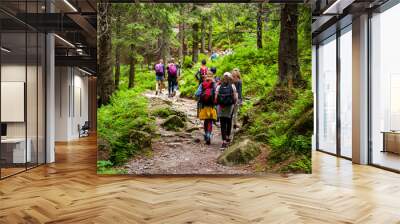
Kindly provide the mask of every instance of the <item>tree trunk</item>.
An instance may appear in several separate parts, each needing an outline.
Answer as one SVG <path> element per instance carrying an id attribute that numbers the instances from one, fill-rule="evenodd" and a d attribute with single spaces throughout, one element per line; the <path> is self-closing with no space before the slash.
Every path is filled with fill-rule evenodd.
<path id="1" fill-rule="evenodd" d="M 197 63 L 198 61 L 198 54 L 199 49 L 198 42 L 199 40 L 198 35 L 199 25 L 198 23 L 194 23 L 192 27 L 193 31 L 193 38 L 192 57 L 192 61 L 193 63 Z"/>
<path id="2" fill-rule="evenodd" d="M 213 30 L 213 24 L 212 15 L 210 15 L 209 18 L 209 26 L 208 41 L 208 50 L 211 54 L 212 50 L 212 40 L 213 34 L 212 36 Z"/>
<path id="3" fill-rule="evenodd" d="M 105 105 L 110 102 L 110 98 L 114 90 L 114 80 L 112 68 L 112 56 L 111 33 L 111 4 L 106 0 L 100 0 L 98 6 L 98 44 L 98 56 L 97 60 L 98 64 L 97 92 L 98 98 L 98 106 Z"/>
<path id="4" fill-rule="evenodd" d="M 297 4 L 283 4 L 281 10 L 281 26 L 279 48 L 279 85 L 289 87 L 289 89 L 298 84 L 301 78 L 300 75 L 300 71 L 298 59 L 298 37 L 297 33 L 298 17 L 298 8 Z"/>
<path id="5" fill-rule="evenodd" d="M 135 75 L 135 65 L 134 54 L 133 56 L 134 52 L 133 53 L 134 48 L 132 44 L 131 46 L 131 50 L 129 58 L 130 71 L 129 72 L 129 78 L 128 87 L 129 89 L 134 87 Z"/>
<path id="6" fill-rule="evenodd" d="M 261 49 L 262 47 L 262 32 L 263 28 L 262 17 L 263 4 L 261 3 L 258 4 L 257 21 L 257 48 Z"/>
<path id="7" fill-rule="evenodd" d="M 184 41 L 184 34 L 183 23 L 181 23 L 183 22 L 179 23 L 179 43 L 178 56 L 180 61 L 183 61 Z"/>
<path id="8" fill-rule="evenodd" d="M 120 75 L 120 56 L 121 46 L 119 42 L 116 46 L 115 55 L 115 88 L 118 89 L 119 89 Z M 116 37 L 119 38 L 120 38 L 121 20 L 121 18 L 118 14 L 116 21 Z"/>
<path id="9" fill-rule="evenodd" d="M 190 55 L 190 49 L 188 41 L 186 37 L 186 35 L 184 35 L 183 39 L 184 45 L 184 57 L 188 55 Z M 187 28 L 187 24 L 185 23 L 183 23 L 183 28 L 185 34 L 186 32 Z"/>
<path id="10" fill-rule="evenodd" d="M 206 32 L 206 18 L 204 17 L 202 17 L 201 26 L 201 53 L 205 54 L 205 48 Z"/>
<path id="11" fill-rule="evenodd" d="M 161 51 L 162 53 L 162 57 L 164 61 L 165 65 L 167 63 L 167 59 L 171 58 L 170 57 L 169 41 L 168 26 L 165 22 L 162 26 L 162 47 Z"/>

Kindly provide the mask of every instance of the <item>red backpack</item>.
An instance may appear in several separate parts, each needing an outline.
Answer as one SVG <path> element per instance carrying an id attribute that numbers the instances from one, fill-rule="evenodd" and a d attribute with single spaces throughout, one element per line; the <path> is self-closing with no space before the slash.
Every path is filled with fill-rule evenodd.
<path id="1" fill-rule="evenodd" d="M 204 105 L 212 105 L 214 100 L 215 92 L 214 86 L 214 82 L 209 80 L 205 80 L 207 81 L 203 81 L 201 85 L 202 85 L 202 90 L 200 98 L 200 102 Z"/>
<path id="2" fill-rule="evenodd" d="M 208 71 L 208 68 L 205 66 L 201 66 L 200 69 L 200 74 L 203 76 L 207 75 Z"/>

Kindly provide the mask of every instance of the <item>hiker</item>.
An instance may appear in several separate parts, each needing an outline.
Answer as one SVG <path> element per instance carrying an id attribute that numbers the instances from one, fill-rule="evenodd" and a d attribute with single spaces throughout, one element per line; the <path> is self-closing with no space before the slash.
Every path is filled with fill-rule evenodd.
<path id="1" fill-rule="evenodd" d="M 203 82 L 199 86 L 196 95 L 201 103 L 201 107 L 199 111 L 199 119 L 204 121 L 204 139 L 207 145 L 211 145 L 211 141 L 213 124 L 217 117 L 217 113 L 214 104 L 215 96 L 215 84 L 213 76 L 213 73 L 209 71 L 205 77 Z"/>
<path id="2" fill-rule="evenodd" d="M 211 56 L 210 57 L 211 61 L 215 61 L 218 57 L 218 54 L 216 52 L 212 52 Z"/>
<path id="3" fill-rule="evenodd" d="M 220 81 L 219 77 L 216 77 L 216 73 L 217 71 L 216 67 L 211 67 L 210 70 L 215 78 L 214 79 L 215 84 L 215 88 L 220 84 L 219 81 Z M 216 123 L 219 122 L 219 119 L 217 115 L 217 118 L 213 123 L 217 126 L 219 127 L 220 126 Z M 215 106 L 216 108 L 216 105 Z"/>
<path id="4" fill-rule="evenodd" d="M 207 74 L 208 73 L 208 69 L 206 65 L 206 61 L 204 58 L 201 63 L 201 66 L 195 75 L 195 76 L 199 83 L 200 84 L 202 83 L 203 79 Z"/>
<path id="5" fill-rule="evenodd" d="M 201 66 L 195 75 L 195 76 L 199 83 L 199 85 L 201 85 L 205 76 L 206 76 L 208 72 L 208 68 L 206 66 L 206 61 L 204 58 L 201 63 Z M 199 112 L 201 107 L 201 103 L 202 102 L 198 101 L 197 106 L 197 116 L 199 116 Z"/>
<path id="6" fill-rule="evenodd" d="M 163 83 L 165 74 L 164 70 L 165 70 L 163 62 L 163 59 L 160 59 L 158 64 L 155 65 L 156 81 L 156 95 L 158 95 L 158 93 L 162 94 Z"/>
<path id="7" fill-rule="evenodd" d="M 215 101 L 218 106 L 218 115 L 220 122 L 222 138 L 223 142 L 222 144 L 222 148 L 226 148 L 231 140 L 230 138 L 232 126 L 232 116 L 234 104 L 236 103 L 238 98 L 236 88 L 232 80 L 232 74 L 228 72 L 225 72 L 221 81 L 221 85 L 216 87 L 215 97 Z"/>
<path id="8" fill-rule="evenodd" d="M 242 104 L 242 83 L 241 76 L 240 72 L 238 68 L 234 68 L 236 69 L 233 69 L 232 74 L 233 82 L 236 88 L 238 95 L 238 100 L 235 104 L 234 106 L 232 119 L 233 123 L 233 128 L 235 131 L 238 127 L 237 119 L 239 110 Z"/>
<path id="9" fill-rule="evenodd" d="M 171 58 L 169 63 L 167 67 L 168 79 L 168 96 L 171 97 L 175 96 L 176 94 L 176 89 L 175 89 L 177 81 L 178 75 L 178 65 L 175 64 L 174 58 Z"/>
<path id="10" fill-rule="evenodd" d="M 178 91 L 179 89 L 179 80 L 182 74 L 182 62 L 180 58 L 178 61 L 178 76 L 176 80 L 175 87 L 175 91 Z"/>

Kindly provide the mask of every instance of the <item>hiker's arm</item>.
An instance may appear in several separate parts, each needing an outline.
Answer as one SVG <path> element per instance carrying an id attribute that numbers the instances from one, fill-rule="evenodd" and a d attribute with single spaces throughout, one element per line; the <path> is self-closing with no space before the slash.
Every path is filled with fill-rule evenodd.
<path id="1" fill-rule="evenodd" d="M 242 81 L 240 81 L 238 87 L 237 92 L 238 90 L 238 99 L 241 101 L 238 103 L 241 103 L 243 97 L 242 96 L 242 88 L 243 90 L 242 85 Z"/>
<path id="2" fill-rule="evenodd" d="M 196 98 L 200 98 L 202 91 L 202 85 L 199 85 L 195 94 Z"/>
<path id="3" fill-rule="evenodd" d="M 234 84 L 232 84 L 233 91 L 234 101 L 236 104 L 238 101 L 238 92 Z"/>
<path id="4" fill-rule="evenodd" d="M 220 86 L 217 86 L 215 91 L 214 102 L 216 105 L 217 103 L 217 98 L 219 91 Z"/>

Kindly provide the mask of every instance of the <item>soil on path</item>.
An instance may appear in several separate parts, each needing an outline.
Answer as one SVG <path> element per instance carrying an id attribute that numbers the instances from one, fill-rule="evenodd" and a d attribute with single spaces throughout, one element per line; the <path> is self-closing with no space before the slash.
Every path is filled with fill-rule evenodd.
<path id="1" fill-rule="evenodd" d="M 252 174 L 253 170 L 250 165 L 234 166 L 225 166 L 217 163 L 218 156 L 223 152 L 221 148 L 222 141 L 221 139 L 220 128 L 214 124 L 211 145 L 206 145 L 204 141 L 203 132 L 203 122 L 197 118 L 197 102 L 190 99 L 180 98 L 177 96 L 173 98 L 169 98 L 164 94 L 156 95 L 152 92 L 148 92 L 144 94 L 150 100 L 150 107 L 158 102 L 163 101 L 172 107 L 176 111 L 183 112 L 187 117 L 186 128 L 179 132 L 165 130 L 161 126 L 163 119 L 157 118 L 157 131 L 160 137 L 153 140 L 152 146 L 153 150 L 150 156 L 140 156 L 133 159 L 125 166 L 130 174 L 142 175 L 151 174 L 178 174 L 182 175 L 193 174 Z"/>

